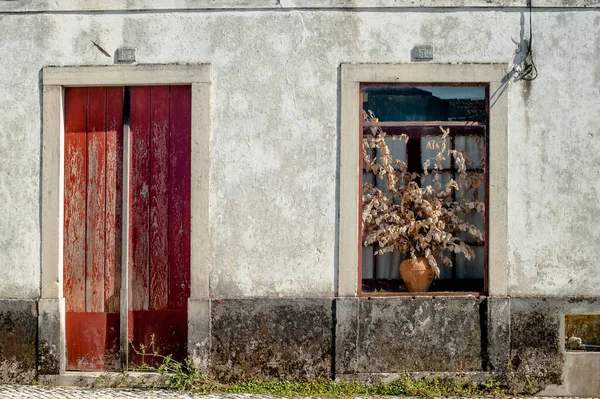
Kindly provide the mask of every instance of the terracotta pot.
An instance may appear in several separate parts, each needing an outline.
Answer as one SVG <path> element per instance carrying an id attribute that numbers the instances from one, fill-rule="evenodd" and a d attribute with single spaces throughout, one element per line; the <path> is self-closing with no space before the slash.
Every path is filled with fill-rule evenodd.
<path id="1" fill-rule="evenodd" d="M 409 257 L 405 259 L 400 263 L 399 272 L 405 284 L 410 292 L 427 292 L 435 276 L 435 274 L 425 257 L 419 256 L 415 259 Z"/>

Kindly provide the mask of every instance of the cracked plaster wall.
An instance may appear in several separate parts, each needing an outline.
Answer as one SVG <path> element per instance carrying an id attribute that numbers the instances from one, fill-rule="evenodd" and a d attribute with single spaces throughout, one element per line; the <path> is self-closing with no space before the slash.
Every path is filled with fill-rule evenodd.
<path id="1" fill-rule="evenodd" d="M 521 10 L 413 10 L 407 11 L 235 11 L 136 13 L 0 14 L 0 274 L 0 298 L 32 298 L 39 295 L 40 253 L 40 69 L 45 65 L 109 65 L 113 62 L 94 47 L 92 40 L 112 54 L 119 46 L 137 46 L 139 63 L 212 63 L 211 204 L 211 293 L 217 297 L 278 297 L 331 296 L 335 292 L 338 119 L 338 66 L 346 62 L 410 62 L 410 49 L 419 43 L 436 46 L 435 62 L 497 62 L 510 64 L 523 34 Z M 594 220 L 599 210 L 600 121 L 600 10 L 543 10 L 534 14 L 535 58 L 541 75 L 534 83 L 512 82 L 509 89 L 509 278 L 511 295 L 599 295 L 600 282 L 598 267 L 600 230 Z"/>

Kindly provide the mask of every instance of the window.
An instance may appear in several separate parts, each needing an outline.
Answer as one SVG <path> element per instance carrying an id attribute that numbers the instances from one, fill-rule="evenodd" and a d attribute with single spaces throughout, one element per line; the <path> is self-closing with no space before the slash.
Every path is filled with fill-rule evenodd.
<path id="1" fill-rule="evenodd" d="M 507 295 L 507 234 L 506 217 L 507 193 L 506 189 L 507 123 L 505 67 L 501 65 L 467 64 L 442 65 L 436 64 L 342 64 L 340 175 L 340 198 L 338 296 L 377 295 L 447 295 L 481 294 Z M 370 183 L 382 190 L 386 190 L 385 183 L 363 168 L 362 157 L 363 133 L 374 127 L 380 127 L 387 135 L 386 142 L 394 158 L 403 161 L 411 172 L 416 173 L 420 185 L 431 184 L 433 177 L 432 164 L 438 148 L 443 144 L 449 149 L 464 152 L 471 161 L 467 164 L 466 173 L 477 178 L 478 183 L 468 193 L 460 190 L 455 194 L 456 199 L 476 197 L 485 204 L 485 218 L 472 214 L 466 218 L 485 232 L 482 240 L 467 240 L 476 254 L 475 259 L 469 261 L 460 255 L 452 255 L 453 268 L 440 267 L 441 275 L 427 293 L 404 293 L 398 273 L 398 265 L 403 255 L 397 252 L 374 256 L 377 245 L 364 247 L 361 238 L 361 195 L 363 182 Z M 447 158 L 438 167 L 438 179 L 443 182 L 457 177 L 457 162 Z M 364 121 L 362 117 L 363 110 L 372 112 L 372 118 Z M 449 129 L 449 134 L 442 140 L 443 131 L 439 128 Z M 395 139 L 405 134 L 409 141 Z M 374 149 L 370 155 L 376 158 L 378 149 Z M 428 173 L 423 170 L 424 163 Z"/>
<path id="2" fill-rule="evenodd" d="M 430 186 L 441 191 L 452 180 L 458 183 L 460 189 L 452 191 L 449 198 L 457 203 L 480 203 L 485 208 L 486 176 L 485 169 L 488 113 L 487 84 L 472 84 L 430 85 L 361 83 L 361 92 L 363 113 L 369 120 L 361 122 L 361 128 L 367 144 L 374 131 L 385 133 L 385 142 L 392 158 L 401 162 L 411 174 L 416 174 L 415 182 L 422 187 Z M 446 253 L 453 267 L 444 267 L 438 259 L 440 274 L 433 282 L 429 292 L 461 291 L 478 293 L 484 291 L 486 247 L 485 240 L 478 240 L 467 232 L 462 232 L 457 236 L 474 251 L 475 258 L 468 259 L 462 254 Z M 377 243 L 367 246 L 361 246 L 362 258 L 359 288 L 362 293 L 371 292 L 387 293 L 408 291 L 399 276 L 398 264 L 409 255 L 398 251 L 376 254 L 380 249 Z M 385 179 L 378 176 L 362 162 L 362 186 L 366 183 L 389 193 Z M 485 211 L 473 209 L 461 216 L 464 222 L 470 223 L 480 232 L 485 233 Z M 457 159 L 449 155 L 452 150 L 460 152 L 465 160 L 466 173 L 459 173 Z M 377 163 L 381 157 L 381 149 L 368 148 L 368 157 Z M 444 159 L 436 163 L 437 154 L 445 155 Z"/>

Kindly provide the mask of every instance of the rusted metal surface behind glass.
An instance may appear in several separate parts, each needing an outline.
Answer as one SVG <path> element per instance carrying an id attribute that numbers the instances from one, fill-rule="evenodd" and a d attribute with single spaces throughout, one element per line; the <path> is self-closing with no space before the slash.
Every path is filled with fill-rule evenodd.
<path id="1" fill-rule="evenodd" d="M 586 315 L 565 315 L 565 336 L 567 341 L 566 344 L 568 350 L 600 351 L 600 314 L 590 314 Z"/>
<path id="2" fill-rule="evenodd" d="M 455 194 L 455 198 L 476 199 L 485 203 L 487 209 L 487 172 L 485 166 L 487 155 L 488 107 L 487 85 L 455 85 L 433 84 L 422 85 L 406 84 L 375 84 L 363 83 L 361 87 L 362 109 L 373 113 L 378 120 L 374 122 L 362 122 L 363 135 L 373 126 L 380 126 L 387 136 L 386 141 L 392 157 L 407 163 L 408 171 L 418 173 L 421 177 L 420 184 L 431 184 L 432 174 L 424 175 L 423 165 L 426 161 L 434 159 L 441 143 L 442 127 L 450 130 L 446 143 L 447 148 L 464 152 L 474 162 L 467 167 L 469 174 L 485 174 L 484 182 L 477 187 Z M 460 293 L 478 295 L 485 292 L 487 253 L 487 217 L 474 212 L 466 218 L 486 234 L 486 242 L 466 241 L 476 253 L 475 259 L 468 260 L 462 255 L 450 254 L 453 264 L 452 268 L 440 267 L 440 277 L 434 280 L 428 295 Z M 397 252 L 376 255 L 377 245 L 364 247 L 361 242 L 359 277 L 361 292 L 370 296 L 403 295 L 406 289 L 399 275 L 398 266 L 406 256 Z M 457 164 L 448 156 L 439 169 L 442 185 L 457 176 Z M 375 185 L 381 189 L 386 182 L 361 168 L 361 180 Z M 408 136 L 408 141 L 393 139 L 403 134 Z M 373 156 L 379 157 L 378 150 L 373 150 Z M 432 161 L 429 170 L 434 167 Z"/>

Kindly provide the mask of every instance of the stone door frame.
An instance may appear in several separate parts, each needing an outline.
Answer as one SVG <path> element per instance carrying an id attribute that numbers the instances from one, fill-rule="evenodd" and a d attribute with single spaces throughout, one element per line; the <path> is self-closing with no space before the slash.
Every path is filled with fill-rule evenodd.
<path id="1" fill-rule="evenodd" d="M 202 371 L 207 371 L 210 349 L 210 304 L 209 297 L 210 243 L 209 216 L 210 126 L 211 66 L 207 64 L 188 65 L 132 65 L 43 67 L 42 138 L 41 240 L 41 294 L 38 307 L 38 374 L 43 375 L 61 375 L 66 373 L 65 330 L 65 299 L 63 293 L 64 172 L 64 87 L 175 85 L 192 85 L 191 135 L 192 139 L 191 150 L 191 266 L 190 297 L 188 301 L 188 355 Z"/>

